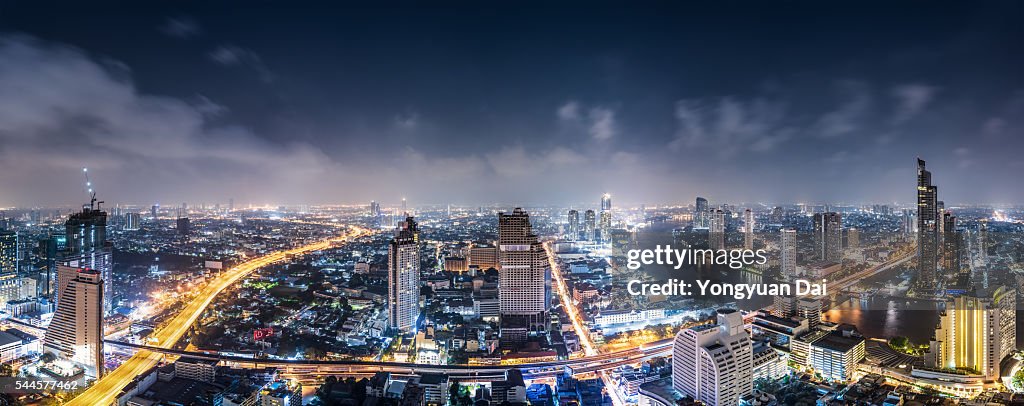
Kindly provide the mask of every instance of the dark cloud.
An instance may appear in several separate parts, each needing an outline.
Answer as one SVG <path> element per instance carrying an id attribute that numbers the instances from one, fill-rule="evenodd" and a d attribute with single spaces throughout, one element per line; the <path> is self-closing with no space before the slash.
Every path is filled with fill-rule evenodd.
<path id="1" fill-rule="evenodd" d="M 177 38 L 188 39 L 201 35 L 202 30 L 198 22 L 191 18 L 187 17 L 170 17 L 172 18 L 167 18 L 163 24 L 159 26 L 159 30 L 166 35 Z"/>

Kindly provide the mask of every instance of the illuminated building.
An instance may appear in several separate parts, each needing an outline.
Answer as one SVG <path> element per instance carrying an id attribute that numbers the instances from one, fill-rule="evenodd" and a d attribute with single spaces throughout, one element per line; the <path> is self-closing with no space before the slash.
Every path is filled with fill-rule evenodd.
<path id="1" fill-rule="evenodd" d="M 821 301 L 817 299 L 806 297 L 802 297 L 797 300 L 796 307 L 796 315 L 801 318 L 807 320 L 809 330 L 814 330 L 821 324 L 822 306 Z"/>
<path id="2" fill-rule="evenodd" d="M 610 211 L 612 208 L 612 206 L 610 194 L 606 193 L 602 195 L 601 202 L 601 211 Z"/>
<path id="3" fill-rule="evenodd" d="M 388 266 L 389 314 L 389 327 L 400 332 L 407 332 L 413 330 L 419 315 L 418 307 L 420 290 L 419 282 L 420 262 L 417 224 L 412 217 L 407 217 L 405 221 L 401 224 L 389 246 Z"/>
<path id="4" fill-rule="evenodd" d="M 917 181 L 917 198 L 918 278 L 917 283 L 920 288 L 927 289 L 934 289 L 937 264 L 937 258 L 939 234 L 939 222 L 937 218 L 937 187 L 932 184 L 931 173 L 925 169 L 925 161 L 918 158 Z"/>
<path id="5" fill-rule="evenodd" d="M 940 313 L 940 319 L 930 344 L 929 350 L 925 357 L 926 364 L 930 367 L 948 369 L 966 369 L 984 377 L 990 381 L 1000 378 L 1000 362 L 1015 351 L 1016 329 L 1015 313 L 1016 303 L 1016 291 L 1001 286 L 957 296 L 946 301 L 945 312 Z"/>
<path id="6" fill-rule="evenodd" d="M 37 293 L 37 284 L 35 279 L 27 277 L 19 277 L 12 274 L 7 274 L 11 276 L 0 278 L 0 303 L 5 304 L 10 301 L 19 301 L 35 297 Z"/>
<path id="7" fill-rule="evenodd" d="M 725 249 L 725 214 L 723 210 L 719 209 L 715 209 L 710 212 L 709 229 L 709 247 L 714 250 Z"/>
<path id="8" fill-rule="evenodd" d="M 816 374 L 829 381 L 846 382 L 851 380 L 859 362 L 865 357 L 865 340 L 852 325 L 842 325 L 835 331 L 831 331 L 810 343 L 809 352 L 807 356 L 807 366 L 813 369 Z"/>
<path id="9" fill-rule="evenodd" d="M 141 215 L 138 213 L 131 212 L 133 213 L 126 213 L 124 225 L 123 229 L 127 231 L 136 231 L 140 229 L 141 219 Z"/>
<path id="10" fill-rule="evenodd" d="M 841 234 L 841 214 L 834 212 L 814 214 L 814 234 L 815 254 L 819 260 L 831 262 L 840 262 L 842 257 Z"/>
<path id="11" fill-rule="evenodd" d="M 38 240 L 37 251 L 38 262 L 37 267 L 40 277 L 40 289 L 38 294 L 48 298 L 52 298 L 54 283 L 57 271 L 57 263 L 60 256 L 67 248 L 66 234 L 52 234 L 48 237 L 42 238 Z"/>
<path id="12" fill-rule="evenodd" d="M 155 204 L 151 206 L 151 212 L 150 210 L 151 218 L 155 220 L 158 218 L 159 204 Z"/>
<path id="13" fill-rule="evenodd" d="M 568 224 L 567 239 L 571 241 L 575 241 L 579 238 L 580 230 L 580 225 L 579 212 L 576 210 L 569 210 L 568 215 Z"/>
<path id="14" fill-rule="evenodd" d="M 497 247 L 491 244 L 476 242 L 469 248 L 469 267 L 476 267 L 481 270 L 494 269 L 498 269 L 498 258 Z"/>
<path id="15" fill-rule="evenodd" d="M 612 224 L 611 201 L 610 194 L 605 193 L 601 199 L 601 207 L 599 223 L 600 236 L 602 241 L 610 241 L 610 231 Z"/>
<path id="16" fill-rule="evenodd" d="M 753 213 L 751 209 L 745 209 L 744 214 L 744 249 L 749 250 L 753 250 L 754 230 L 754 220 Z"/>
<path id="17" fill-rule="evenodd" d="M 740 397 L 753 392 L 753 364 L 752 343 L 744 328 L 743 318 L 738 311 L 730 309 L 718 310 L 717 325 L 708 324 L 680 330 L 673 343 L 672 371 L 672 381 L 674 389 L 684 395 L 692 396 L 695 400 L 710 406 L 730 406 L 738 404 Z"/>
<path id="18" fill-rule="evenodd" d="M 550 302 L 550 288 L 551 272 L 546 252 L 532 229 L 528 214 L 522 208 L 515 208 L 511 214 L 498 213 L 499 229 L 498 253 L 499 257 L 499 294 L 501 315 L 503 324 L 512 319 L 518 319 L 530 329 L 544 326 L 546 318 L 546 312 Z"/>
<path id="19" fill-rule="evenodd" d="M 789 318 L 796 316 L 796 307 L 797 301 L 795 296 L 791 295 L 778 295 L 773 297 L 774 310 L 772 314 L 778 317 Z"/>
<path id="20" fill-rule="evenodd" d="M 0 230 L 0 278 L 4 275 L 12 275 L 18 273 L 18 261 L 19 257 L 18 236 L 16 232 L 8 230 Z"/>
<path id="21" fill-rule="evenodd" d="M 947 211 L 943 215 L 944 232 L 943 243 L 943 270 L 949 275 L 958 275 L 961 271 L 961 249 L 962 237 L 961 232 L 957 230 L 956 217 Z"/>
<path id="22" fill-rule="evenodd" d="M 596 223 L 596 216 L 594 210 L 587 210 L 585 213 L 584 227 L 585 229 L 585 239 L 588 241 L 594 241 L 596 236 L 595 237 Z"/>
<path id="23" fill-rule="evenodd" d="M 43 340 L 43 351 L 54 353 L 59 359 L 71 361 L 85 369 L 86 375 L 97 378 L 103 375 L 103 312 L 102 305 L 105 288 L 101 273 L 96 270 L 87 270 L 63 265 L 58 267 L 58 290 L 57 307 Z"/>
<path id="24" fill-rule="evenodd" d="M 112 258 L 112 245 L 106 238 L 107 214 L 95 206 L 95 198 L 93 204 L 83 207 L 82 211 L 71 215 L 65 223 L 67 248 L 60 262 L 64 265 L 74 268 L 81 268 L 99 271 L 104 282 L 103 303 L 103 311 L 106 316 L 113 312 L 112 271 L 113 267 Z M 58 284 L 58 303 L 61 298 L 60 293 L 62 286 Z"/>
<path id="25" fill-rule="evenodd" d="M 850 248 L 855 249 L 860 247 L 860 243 L 859 230 L 855 228 L 849 228 L 847 231 L 847 246 Z"/>
<path id="26" fill-rule="evenodd" d="M 290 380 L 278 380 L 270 383 L 262 390 L 259 397 L 260 401 L 260 406 L 302 406 L 302 386 L 298 381 Z"/>
<path id="27" fill-rule="evenodd" d="M 705 229 L 709 227 L 709 212 L 708 201 L 702 197 L 696 197 L 695 209 L 693 215 L 693 228 L 698 228 Z"/>
<path id="28" fill-rule="evenodd" d="M 797 234 L 795 229 L 781 229 L 781 236 L 780 256 L 781 268 L 781 274 L 783 278 L 788 281 L 793 281 L 796 277 L 797 249 Z"/>

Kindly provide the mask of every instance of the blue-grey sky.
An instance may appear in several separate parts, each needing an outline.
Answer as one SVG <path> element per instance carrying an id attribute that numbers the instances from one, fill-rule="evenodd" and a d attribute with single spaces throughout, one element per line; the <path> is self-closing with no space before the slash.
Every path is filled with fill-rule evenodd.
<path id="1" fill-rule="evenodd" d="M 1024 43 L 1024 2 L 723 2 L 714 6 L 678 2 L 618 3 L 592 2 L 446 2 L 427 7 L 395 2 L 378 8 L 327 2 L 191 2 L 70 4 L 6 1 L 0 9 L 0 206 L 70 204 L 83 201 L 81 167 L 88 166 L 103 200 L 141 204 L 190 202 L 313 203 L 396 202 L 402 196 L 423 203 L 558 203 L 596 200 L 601 192 L 612 192 L 619 202 L 646 203 L 689 201 L 698 194 L 714 201 L 765 201 L 911 202 L 914 197 L 915 157 L 927 159 L 946 204 L 1024 202 Z"/>

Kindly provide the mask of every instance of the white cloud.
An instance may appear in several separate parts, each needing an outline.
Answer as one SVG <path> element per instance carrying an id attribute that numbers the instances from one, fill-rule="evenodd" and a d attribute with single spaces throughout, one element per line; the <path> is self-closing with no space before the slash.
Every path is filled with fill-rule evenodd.
<path id="1" fill-rule="evenodd" d="M 908 84 L 898 86 L 892 89 L 891 94 L 897 101 L 897 107 L 892 122 L 896 124 L 902 123 L 920 114 L 933 99 L 936 92 L 936 88 L 927 85 L 919 84 Z"/>
<path id="2" fill-rule="evenodd" d="M 828 138 L 842 136 L 853 132 L 861 128 L 861 123 L 871 106 L 871 95 L 866 84 L 858 81 L 839 81 L 838 88 L 841 102 L 837 108 L 821 116 L 817 122 L 814 131 L 818 136 Z"/>
<path id="3" fill-rule="evenodd" d="M 589 114 L 590 124 L 589 133 L 595 140 L 607 140 L 613 137 L 616 133 L 615 122 L 615 112 L 610 109 L 602 107 L 595 107 L 590 110 Z"/>
<path id="4" fill-rule="evenodd" d="M 211 60 L 216 63 L 225 66 L 247 66 L 256 71 L 262 81 L 269 83 L 275 81 L 275 75 L 264 62 L 260 56 L 255 52 L 249 49 L 227 44 L 218 47 L 211 51 L 208 55 Z"/>
<path id="5" fill-rule="evenodd" d="M 564 120 L 570 120 L 572 121 L 579 120 L 579 103 L 575 101 L 568 101 L 557 109 L 557 115 L 559 119 Z"/>
<path id="6" fill-rule="evenodd" d="M 744 101 L 729 97 L 725 97 L 715 101 L 693 100 L 681 100 L 676 103 L 675 116 L 677 123 L 675 138 L 668 144 L 671 149 L 677 151 L 688 148 L 704 148 L 712 150 L 722 157 L 730 157 L 743 150 L 762 152 L 771 150 L 792 137 L 793 130 L 784 126 L 786 107 L 784 103 L 761 98 Z"/>

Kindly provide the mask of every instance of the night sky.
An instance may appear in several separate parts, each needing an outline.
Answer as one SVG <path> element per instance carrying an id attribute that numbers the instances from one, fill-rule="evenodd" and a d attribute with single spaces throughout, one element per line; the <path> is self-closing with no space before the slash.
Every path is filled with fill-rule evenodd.
<path id="1" fill-rule="evenodd" d="M 88 166 L 102 201 L 139 204 L 222 203 L 233 197 L 237 204 L 363 203 L 371 199 L 394 205 L 404 195 L 413 204 L 523 204 L 595 202 L 607 191 L 620 203 L 690 202 L 697 194 L 718 202 L 913 202 L 916 156 L 926 159 L 946 206 L 964 203 L 1018 204 L 1024 196 L 1024 2 L 722 2 L 716 7 L 662 1 L 635 8 L 612 3 L 477 2 L 418 8 L 400 3 L 378 8 L 297 2 L 68 4 L 0 1 L 0 206 L 70 205 L 85 202 L 81 167 Z"/>

